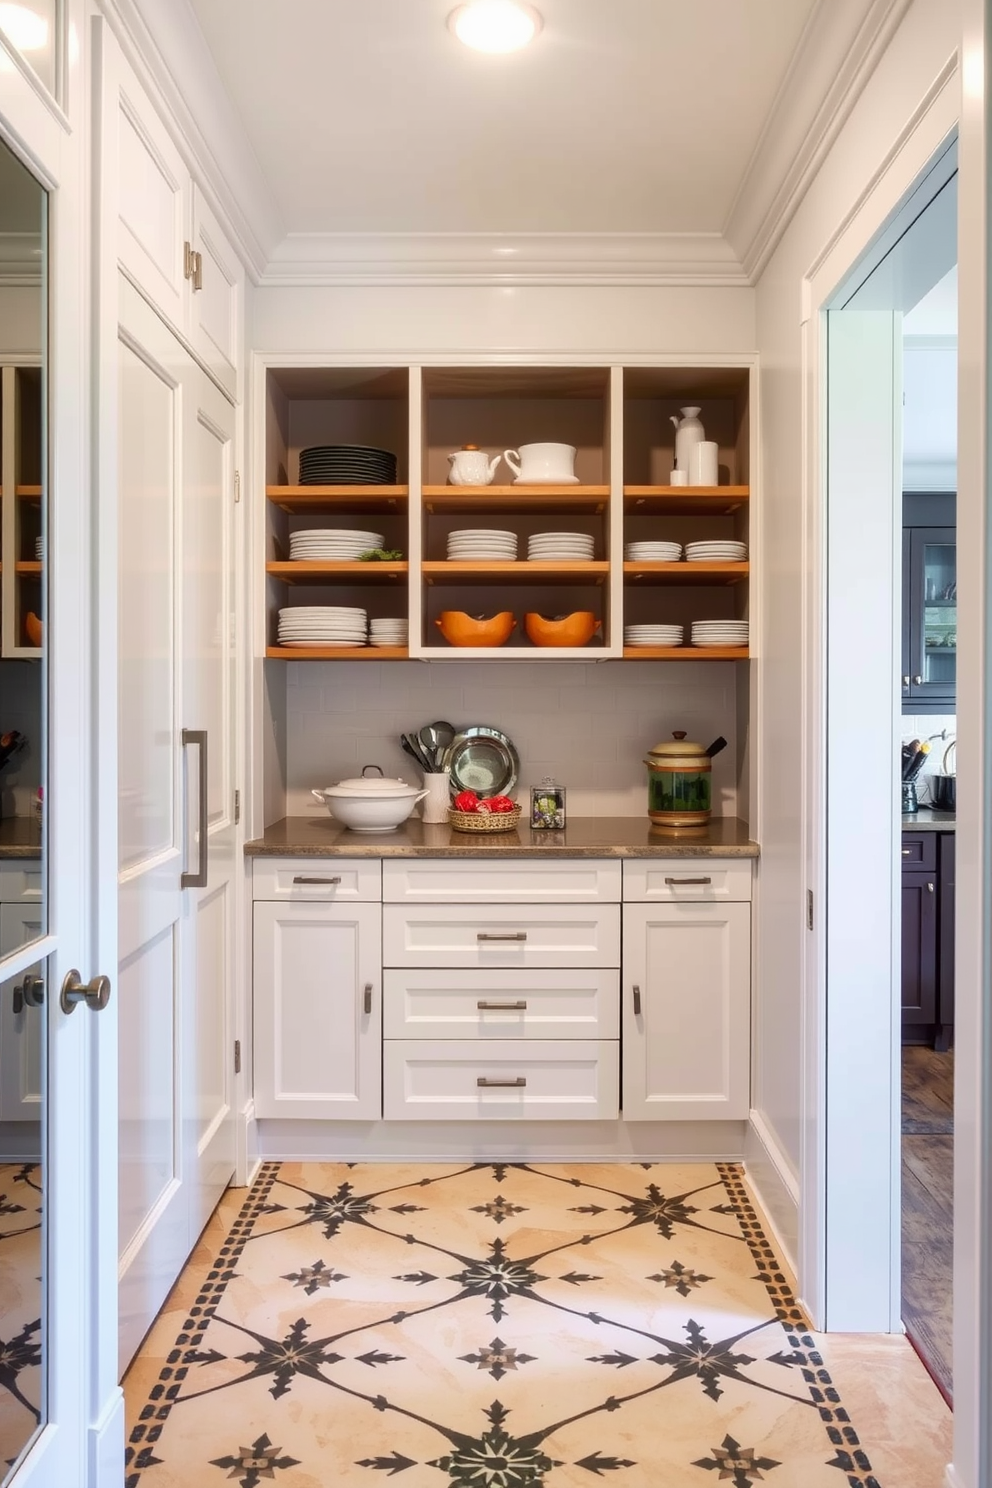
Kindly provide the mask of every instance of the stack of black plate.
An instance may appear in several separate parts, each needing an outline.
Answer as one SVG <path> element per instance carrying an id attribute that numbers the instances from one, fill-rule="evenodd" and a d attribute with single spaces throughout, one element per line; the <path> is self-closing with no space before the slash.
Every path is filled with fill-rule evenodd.
<path id="1" fill-rule="evenodd" d="M 300 485 L 396 484 L 397 460 L 394 454 L 378 448 L 355 445 L 328 445 L 301 449 L 299 481 Z"/>

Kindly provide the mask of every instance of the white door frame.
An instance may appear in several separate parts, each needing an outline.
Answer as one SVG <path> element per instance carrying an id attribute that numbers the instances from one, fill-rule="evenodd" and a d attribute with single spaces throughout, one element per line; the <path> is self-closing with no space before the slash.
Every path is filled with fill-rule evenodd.
<path id="1" fill-rule="evenodd" d="M 48 837 L 49 935 L 3 963 L 0 980 L 47 956 L 47 1284 L 46 1325 L 47 1421 L 11 1481 L 19 1488 L 62 1488 L 71 1482 L 90 1488 L 118 1488 L 123 1476 L 123 1400 L 116 1373 L 116 1012 L 113 1000 L 99 1016 L 82 1007 L 67 1016 L 58 1009 L 57 991 L 68 968 L 77 966 L 85 980 L 116 967 L 116 895 L 101 887 L 116 880 L 103 870 L 109 854 L 116 865 L 116 660 L 113 628 L 104 634 L 95 596 L 116 572 L 107 536 L 97 520 L 97 489 L 91 477 L 89 214 L 86 171 L 88 64 L 84 0 L 64 0 L 63 12 L 72 43 L 65 48 L 65 112 L 52 102 L 17 56 L 0 50 L 0 134 L 49 191 L 48 481 L 52 512 L 46 546 L 50 575 L 48 706 Z"/>
<path id="2" fill-rule="evenodd" d="M 890 1079 L 881 1098 L 870 1082 L 851 1082 L 842 1101 L 827 1102 L 829 1060 L 843 1060 L 851 1035 L 836 1014 L 848 989 L 830 987 L 830 1026 L 827 1021 L 828 851 L 849 853 L 862 828 L 840 789 L 828 791 L 827 716 L 825 401 L 825 310 L 833 295 L 955 126 L 959 127 L 959 287 L 963 313 L 959 346 L 959 557 L 958 758 L 964 798 L 974 804 L 958 821 L 957 850 L 969 867 L 959 878 L 957 950 L 955 1192 L 955 1459 L 945 1478 L 949 1488 L 984 1488 L 992 1466 L 985 1399 L 992 1377 L 989 1155 L 992 1151 L 989 986 L 992 961 L 987 908 L 992 880 L 989 788 L 992 729 L 986 719 L 991 693 L 984 676 L 990 623 L 992 564 L 986 509 L 987 246 L 984 227 L 988 125 L 984 90 L 985 0 L 964 0 L 968 18 L 961 76 L 953 63 L 937 78 L 855 207 L 812 265 L 803 285 L 805 417 L 804 492 L 805 769 L 804 828 L 807 881 L 821 910 L 806 941 L 804 992 L 804 1133 L 801 1174 L 800 1261 L 805 1298 L 820 1327 L 845 1327 L 870 1289 L 891 1315 L 899 1267 L 894 1234 L 901 1216 L 892 1204 L 890 1233 L 861 1234 L 859 1224 L 865 1193 L 899 1191 L 892 1163 L 898 1119 L 898 1083 Z M 893 1024 L 885 1036 L 872 1024 L 873 1051 L 860 1050 L 859 1065 L 891 1070 L 899 999 L 893 997 Z M 885 1125 L 884 1137 L 865 1153 L 861 1135 L 873 1122 Z M 890 725 L 888 692 L 877 699 L 877 730 Z M 846 1217 L 849 1239 L 827 1225 L 830 1212 Z M 851 1239 L 857 1245 L 858 1267 L 850 1267 Z M 898 953 L 892 949 L 890 979 L 898 970 Z M 885 1325 L 874 1319 L 857 1321 L 859 1328 Z"/>

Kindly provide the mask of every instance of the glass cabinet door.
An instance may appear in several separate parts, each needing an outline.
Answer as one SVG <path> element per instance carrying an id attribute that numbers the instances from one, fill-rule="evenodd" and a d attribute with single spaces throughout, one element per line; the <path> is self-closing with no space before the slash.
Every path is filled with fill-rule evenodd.
<path id="1" fill-rule="evenodd" d="M 910 696 L 915 699 L 947 700 L 953 703 L 956 692 L 957 607 L 955 534 L 953 529 L 917 528 L 911 532 L 911 581 L 910 612 L 911 619 Z"/>

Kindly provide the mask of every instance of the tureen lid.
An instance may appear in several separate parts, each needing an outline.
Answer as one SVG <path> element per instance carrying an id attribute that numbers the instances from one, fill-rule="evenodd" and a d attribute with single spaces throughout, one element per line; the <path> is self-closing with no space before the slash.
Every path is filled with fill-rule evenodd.
<path id="1" fill-rule="evenodd" d="M 329 789 L 348 791 L 358 795 L 375 796 L 406 793 L 413 789 L 404 779 L 396 777 L 384 777 L 380 766 L 374 765 L 365 765 L 362 776 L 345 779 L 338 782 Z M 369 776 L 365 772 L 371 770 L 379 771 L 377 775 Z"/>

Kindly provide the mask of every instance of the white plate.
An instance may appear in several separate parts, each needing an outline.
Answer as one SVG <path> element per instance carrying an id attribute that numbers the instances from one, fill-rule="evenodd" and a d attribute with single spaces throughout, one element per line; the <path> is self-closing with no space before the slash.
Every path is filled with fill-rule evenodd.
<path id="1" fill-rule="evenodd" d="M 357 616 L 363 619 L 367 616 L 367 612 L 364 608 L 352 607 L 308 606 L 295 606 L 283 608 L 278 611 L 280 618 L 287 617 L 295 619 L 325 619 L 333 617 Z"/>
<path id="2" fill-rule="evenodd" d="M 479 537 L 511 539 L 516 541 L 517 536 L 514 532 L 503 529 L 463 529 L 453 530 L 449 535 L 450 539 Z"/>
<path id="3" fill-rule="evenodd" d="M 359 649 L 364 646 L 364 642 L 340 639 L 286 639 L 280 638 L 280 645 L 296 648 L 308 648 Z"/>

